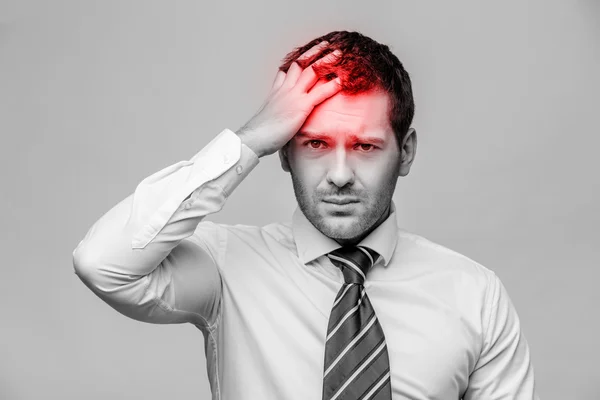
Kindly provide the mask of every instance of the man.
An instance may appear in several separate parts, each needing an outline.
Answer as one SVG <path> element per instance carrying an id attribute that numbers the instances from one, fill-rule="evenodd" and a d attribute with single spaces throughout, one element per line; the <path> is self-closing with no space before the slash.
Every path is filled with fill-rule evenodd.
<path id="1" fill-rule="evenodd" d="M 144 179 L 132 194 L 98 219 L 73 253 L 76 273 L 93 292 L 125 316 L 151 323 L 193 323 L 204 335 L 209 380 L 214 399 L 530 399 L 537 398 L 527 342 L 521 332 L 518 316 L 501 282 L 494 273 L 466 257 L 398 227 L 392 197 L 398 177 L 407 175 L 416 154 L 417 136 L 411 125 L 414 107 L 409 76 L 390 49 L 357 32 L 332 32 L 290 52 L 280 67 L 268 97 L 256 115 L 235 132 L 226 129 L 188 161 L 180 161 Z M 221 209 L 236 187 L 265 156 L 278 152 L 283 169 L 291 174 L 298 205 L 290 223 L 276 223 L 261 227 L 219 224 L 201 220 Z"/>

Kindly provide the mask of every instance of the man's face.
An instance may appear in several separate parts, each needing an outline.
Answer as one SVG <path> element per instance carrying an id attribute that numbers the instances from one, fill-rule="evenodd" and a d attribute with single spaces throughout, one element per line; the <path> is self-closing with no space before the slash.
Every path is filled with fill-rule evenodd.
<path id="1" fill-rule="evenodd" d="M 288 156 L 281 154 L 283 168 L 291 173 L 295 194 L 300 208 L 309 221 L 325 235 L 342 243 L 361 239 L 388 216 L 391 201 L 399 174 L 400 154 L 397 141 L 388 119 L 388 95 L 377 90 L 350 96 L 338 93 L 317 106 L 309 116 L 300 130 L 282 151 Z"/>

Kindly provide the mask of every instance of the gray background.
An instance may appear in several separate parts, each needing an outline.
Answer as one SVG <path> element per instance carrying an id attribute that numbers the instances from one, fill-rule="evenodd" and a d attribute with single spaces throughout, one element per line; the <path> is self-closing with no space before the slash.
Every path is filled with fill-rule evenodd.
<path id="1" fill-rule="evenodd" d="M 73 273 L 71 253 L 94 221 L 133 191 L 140 180 L 166 166 L 191 157 L 225 127 L 235 130 L 256 112 L 267 93 L 281 58 L 293 47 L 332 30 L 358 30 L 391 47 L 411 74 L 417 107 L 418 153 L 410 175 L 399 180 L 395 197 L 401 226 L 471 257 L 499 274 L 518 309 L 531 350 L 539 389 L 542 399 L 600 399 L 598 339 L 599 217 L 600 192 L 598 175 L 600 62 L 600 3 L 596 1 L 437 1 L 259 1 L 255 2 L 63 1 L 0 1 L 0 86 L 2 266 L 0 280 L 0 399 L 209 399 L 201 332 L 190 325 L 149 325 L 125 318 L 95 297 Z M 238 188 L 221 213 L 210 217 L 212 221 L 261 225 L 289 219 L 296 204 L 289 178 L 279 167 L 277 157 L 267 157 Z"/>

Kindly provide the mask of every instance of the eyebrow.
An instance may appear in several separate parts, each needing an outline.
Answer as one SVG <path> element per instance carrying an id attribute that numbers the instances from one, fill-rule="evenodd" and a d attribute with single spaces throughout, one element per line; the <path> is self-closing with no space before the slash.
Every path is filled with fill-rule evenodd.
<path id="1" fill-rule="evenodd" d="M 385 140 L 379 137 L 371 136 L 360 136 L 353 134 L 346 136 L 352 141 L 356 141 L 362 143 L 374 143 L 380 145 L 385 144 Z M 325 141 L 332 140 L 332 136 L 325 134 L 315 132 L 311 132 L 299 131 L 295 136 L 302 138 L 306 138 L 312 140 L 323 140 Z"/>

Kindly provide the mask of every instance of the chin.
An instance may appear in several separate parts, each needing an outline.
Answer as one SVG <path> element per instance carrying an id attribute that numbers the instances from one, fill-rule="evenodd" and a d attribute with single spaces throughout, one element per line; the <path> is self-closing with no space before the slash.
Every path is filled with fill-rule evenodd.
<path id="1" fill-rule="evenodd" d="M 361 235 L 364 230 L 360 223 L 360 219 L 354 215 L 343 215 L 339 216 L 331 215 L 318 215 L 318 220 L 312 223 L 325 235 L 333 239 L 352 239 Z"/>
<path id="2" fill-rule="evenodd" d="M 346 241 L 361 237 L 372 225 L 375 217 L 369 208 L 363 203 L 359 204 L 353 210 L 340 210 L 337 212 L 321 202 L 311 202 L 297 196 L 300 207 L 304 214 L 314 227 L 318 229 L 321 233 L 330 238 L 336 240 L 344 240 Z"/>

